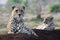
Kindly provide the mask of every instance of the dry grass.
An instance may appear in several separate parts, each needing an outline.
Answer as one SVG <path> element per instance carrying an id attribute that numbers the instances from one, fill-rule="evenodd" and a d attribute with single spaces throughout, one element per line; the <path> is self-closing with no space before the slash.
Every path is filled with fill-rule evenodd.
<path id="1" fill-rule="evenodd" d="M 30 17 L 30 14 L 27 15 L 25 15 L 25 17 L 24 17 L 24 22 L 28 28 L 29 27 L 29 28 L 37 27 L 39 25 L 42 24 L 42 20 L 41 19 L 36 19 L 36 15 L 34 16 L 31 14 L 31 17 Z M 5 33 L 6 31 L 7 20 L 8 20 L 8 17 L 5 17 L 3 16 L 5 18 L 2 18 L 3 20 L 0 20 L 0 31 L 1 33 Z M 60 29 L 60 19 L 55 16 L 56 14 L 54 16 L 55 17 L 54 21 L 55 21 L 55 27 L 56 27 L 56 29 Z M 29 15 L 29 16 L 28 15 Z M 43 16 L 43 15 L 42 15 Z M 2 17 L 2 16 L 1 16 Z M 27 17 L 28 16 L 28 17 Z M 57 18 L 57 19 L 56 18 Z"/>
<path id="2" fill-rule="evenodd" d="M 42 20 L 40 19 L 36 19 L 37 14 L 36 16 L 36 14 L 32 14 L 26 13 L 24 17 L 24 23 L 25 23 L 27 27 L 31 28 L 36 27 L 41 24 L 42 24 Z M 0 33 L 5 33 L 6 31 L 6 27 L 10 14 L 8 13 L 1 13 L 0 11 Z M 60 18 L 60 13 L 56 13 L 58 14 L 53 14 L 55 25 L 56 30 L 57 29 L 60 29 L 60 20 L 59 16 Z M 47 13 L 47 10 L 46 12 L 44 11 L 42 15 L 42 17 L 48 16 L 47 15 L 47 14 L 51 14 L 53 13 Z M 44 14 L 44 12 L 45 12 L 45 13 Z"/>

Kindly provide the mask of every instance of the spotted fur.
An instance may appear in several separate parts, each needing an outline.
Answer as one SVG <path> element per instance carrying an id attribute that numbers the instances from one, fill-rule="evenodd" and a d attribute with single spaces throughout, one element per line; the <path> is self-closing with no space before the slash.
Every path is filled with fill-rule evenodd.
<path id="1" fill-rule="evenodd" d="M 8 25 L 7 25 L 8 33 L 26 33 L 26 34 L 32 35 L 32 34 L 36 36 L 37 36 L 36 33 L 31 29 L 26 27 L 24 24 L 24 22 L 23 22 L 23 17 L 24 17 L 24 10 L 25 10 L 25 7 L 22 8 L 19 8 L 14 6 L 12 11 L 12 14 L 10 18 Z M 15 8 L 14 7 L 15 7 Z"/>
<path id="2" fill-rule="evenodd" d="M 49 16 L 45 18 L 42 25 L 40 25 L 35 29 L 47 30 L 54 30 L 55 29 L 54 22 L 54 18 L 51 16 Z"/>

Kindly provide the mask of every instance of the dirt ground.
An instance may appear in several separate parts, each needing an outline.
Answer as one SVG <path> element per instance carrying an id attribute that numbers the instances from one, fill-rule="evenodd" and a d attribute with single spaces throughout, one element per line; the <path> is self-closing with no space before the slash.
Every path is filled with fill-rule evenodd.
<path id="1" fill-rule="evenodd" d="M 0 40 L 60 40 L 60 30 L 58 30 L 50 31 L 42 30 L 32 29 L 37 33 L 38 37 L 37 37 L 33 35 L 21 34 L 22 33 L 18 34 L 8 34 L 0 35 Z"/>

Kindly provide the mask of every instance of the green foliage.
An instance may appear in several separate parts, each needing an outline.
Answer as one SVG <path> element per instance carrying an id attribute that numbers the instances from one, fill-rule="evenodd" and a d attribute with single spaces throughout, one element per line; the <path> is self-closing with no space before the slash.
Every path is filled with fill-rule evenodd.
<path id="1" fill-rule="evenodd" d="M 22 0 L 21 4 L 25 6 L 29 6 L 26 4 L 28 4 L 27 0 Z"/>
<path id="2" fill-rule="evenodd" d="M 9 3 L 21 3 L 22 0 L 8 0 Z"/>
<path id="3" fill-rule="evenodd" d="M 56 0 L 59 2 L 60 2 L 60 0 Z"/>
<path id="4" fill-rule="evenodd" d="M 6 28 L 6 25 L 8 24 L 0 23 L 0 28 Z"/>
<path id="5" fill-rule="evenodd" d="M 49 6 L 50 12 L 60 12 L 60 4 L 53 4 L 55 5 L 51 5 Z"/>
<path id="6" fill-rule="evenodd" d="M 27 6 L 28 2 L 27 0 L 8 0 L 8 3 L 15 4 L 13 3 L 17 4 L 15 3 L 20 3 L 22 5 Z"/>
<path id="7" fill-rule="evenodd" d="M 38 22 L 42 22 L 44 20 L 42 18 L 38 19 L 40 18 L 32 18 L 31 21 Z"/>

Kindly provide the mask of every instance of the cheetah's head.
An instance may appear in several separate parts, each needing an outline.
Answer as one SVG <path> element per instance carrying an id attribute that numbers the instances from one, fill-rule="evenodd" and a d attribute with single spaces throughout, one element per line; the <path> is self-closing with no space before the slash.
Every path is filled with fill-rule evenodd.
<path id="1" fill-rule="evenodd" d="M 54 17 L 50 16 L 48 18 L 47 16 L 44 20 L 44 23 L 47 24 L 51 24 L 53 22 L 53 18 Z"/>
<path id="2" fill-rule="evenodd" d="M 24 6 L 20 7 L 13 6 L 12 9 L 12 13 L 16 15 L 14 16 L 19 16 L 19 17 L 24 14 L 25 7 Z"/>

